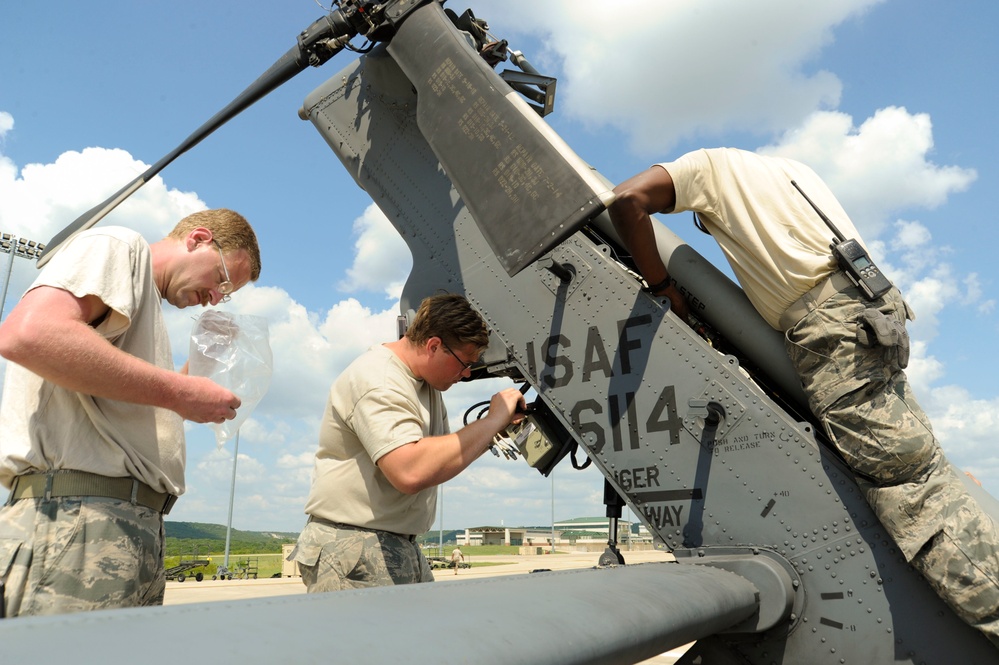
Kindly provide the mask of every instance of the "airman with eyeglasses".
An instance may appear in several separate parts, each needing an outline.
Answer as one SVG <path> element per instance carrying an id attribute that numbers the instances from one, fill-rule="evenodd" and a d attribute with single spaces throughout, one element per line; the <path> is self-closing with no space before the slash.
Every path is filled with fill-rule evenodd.
<path id="1" fill-rule="evenodd" d="M 526 399 L 513 386 L 493 394 L 487 414 L 452 434 L 442 393 L 477 369 L 480 356 L 489 342 L 489 332 L 483 319 L 461 295 L 442 294 L 424 298 L 403 339 L 374 347 L 353 362 L 334 382 L 320 430 L 314 478 L 305 509 L 310 518 L 289 560 L 296 560 L 309 592 L 433 581 L 432 571 L 414 539 L 434 522 L 437 486 L 459 474 L 487 450 L 496 434 L 521 418 Z M 339 562 L 348 556 L 357 563 L 352 571 L 344 570 Z"/>
<path id="2" fill-rule="evenodd" d="M 162 519 L 184 489 L 184 420 L 219 423 L 234 418 L 241 403 L 237 395 L 207 378 L 176 371 L 162 308 L 163 299 L 179 308 L 217 304 L 260 275 L 260 252 L 253 230 L 242 216 L 228 209 L 200 211 L 181 220 L 167 237 L 149 245 L 135 230 L 101 225 L 66 239 L 0 327 L 0 354 L 8 360 L 2 406 L 4 436 L 0 444 L 0 483 L 11 490 L 9 502 L 0 509 L 0 541 L 16 542 L 36 556 L 12 563 L 3 592 L 7 617 L 163 604 Z M 66 560 L 37 555 L 70 548 L 66 534 L 75 534 L 71 548 L 79 554 Z M 80 511 L 80 496 L 87 497 L 86 511 Z"/>

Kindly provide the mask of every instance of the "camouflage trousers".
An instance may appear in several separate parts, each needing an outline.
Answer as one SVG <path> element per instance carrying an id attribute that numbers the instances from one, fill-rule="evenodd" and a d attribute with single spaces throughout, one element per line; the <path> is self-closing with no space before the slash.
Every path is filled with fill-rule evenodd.
<path id="1" fill-rule="evenodd" d="M 324 523 L 310 520 L 301 533 L 296 547 L 287 559 L 297 561 L 308 593 L 416 583 L 433 582 L 434 576 L 426 559 L 416 544 L 405 537 L 381 531 L 341 528 L 330 523 Z"/>
<path id="2" fill-rule="evenodd" d="M 94 497 L 60 497 L 47 500 L 40 498 L 22 499 L 0 509 L 0 579 L 3 583 L 6 616 L 48 615 L 112 608 L 162 605 L 165 587 L 163 556 L 163 522 L 160 512 L 122 500 Z"/>
<path id="3" fill-rule="evenodd" d="M 837 294 L 817 307 L 786 333 L 786 346 L 814 413 L 819 417 L 828 436 L 852 470 L 865 497 L 907 561 L 924 576 L 940 597 L 965 621 L 983 632 L 999 647 L 999 531 L 991 517 L 982 510 L 945 457 L 926 416 L 912 394 L 904 370 L 908 345 L 883 345 L 860 328 L 883 314 L 886 325 L 900 325 L 903 335 L 905 320 L 913 317 L 895 288 L 874 304 L 863 301 L 855 288 Z"/>

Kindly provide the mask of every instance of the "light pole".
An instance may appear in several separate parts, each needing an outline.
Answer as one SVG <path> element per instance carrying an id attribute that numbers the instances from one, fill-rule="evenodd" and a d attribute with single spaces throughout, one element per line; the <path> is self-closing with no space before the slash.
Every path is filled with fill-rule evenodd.
<path id="1" fill-rule="evenodd" d="M 230 541 L 231 535 L 231 526 L 234 500 L 234 496 L 236 477 L 236 472 L 238 453 L 239 430 L 237 429 L 235 437 L 234 450 L 234 458 L 233 462 L 229 504 L 224 559 L 223 565 L 228 572 L 229 566 Z"/>
<path id="2" fill-rule="evenodd" d="M 439 487 L 439 542 L 438 556 L 443 557 L 444 553 L 443 546 L 443 531 L 444 509 L 444 484 L 442 483 Z"/>
<path id="3" fill-rule="evenodd" d="M 555 554 L 555 494 L 554 471 L 553 469 L 550 474 L 551 480 L 551 522 L 552 526 L 551 537 L 551 553 Z"/>
<path id="4" fill-rule="evenodd" d="M 25 238 L 19 238 L 9 233 L 0 233 L 0 251 L 9 254 L 3 281 L 2 292 L 0 292 L 0 319 L 2 319 L 3 312 L 13 265 L 14 256 L 36 260 L 45 248 L 45 244 Z"/>

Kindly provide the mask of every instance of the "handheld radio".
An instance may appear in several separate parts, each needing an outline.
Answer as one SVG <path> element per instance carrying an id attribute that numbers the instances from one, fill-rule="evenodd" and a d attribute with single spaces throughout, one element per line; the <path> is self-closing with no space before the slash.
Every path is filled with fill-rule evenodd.
<path id="1" fill-rule="evenodd" d="M 862 245 L 855 239 L 846 239 L 833 223 L 804 192 L 795 181 L 791 180 L 792 184 L 832 231 L 834 235 L 830 248 L 839 265 L 854 283 L 860 288 L 866 299 L 872 301 L 879 298 L 892 288 L 892 284 L 883 274 L 874 263 Z"/>

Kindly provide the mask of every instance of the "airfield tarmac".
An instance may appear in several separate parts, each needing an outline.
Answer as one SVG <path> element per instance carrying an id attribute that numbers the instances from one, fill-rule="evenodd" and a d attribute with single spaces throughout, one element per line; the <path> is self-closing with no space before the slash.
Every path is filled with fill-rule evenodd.
<path id="1" fill-rule="evenodd" d="M 164 605 L 174 605 L 304 594 L 306 588 L 299 577 L 284 577 L 254 580 L 205 580 L 200 582 L 190 579 L 184 582 L 167 581 Z M 600 556 L 599 552 L 528 556 L 508 555 L 466 557 L 466 561 L 479 562 L 492 562 L 505 564 L 461 569 L 457 575 L 450 569 L 440 569 L 435 571 L 436 584 L 478 578 L 522 574 L 541 569 L 554 570 L 569 570 L 595 567 Z M 671 561 L 673 557 L 668 553 L 653 550 L 649 551 L 623 551 L 626 563 L 637 563 Z M 681 647 L 642 662 L 642 665 L 673 665 L 687 647 Z"/>

